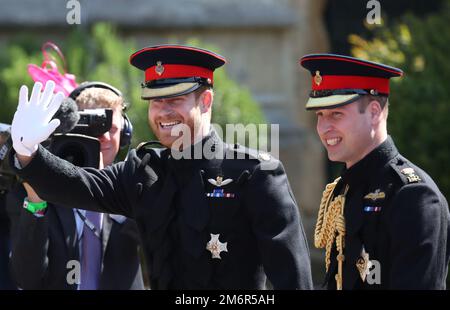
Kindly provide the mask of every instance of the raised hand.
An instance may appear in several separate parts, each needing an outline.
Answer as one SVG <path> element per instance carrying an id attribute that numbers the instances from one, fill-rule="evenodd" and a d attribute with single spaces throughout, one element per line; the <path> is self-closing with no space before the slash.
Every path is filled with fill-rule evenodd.
<path id="1" fill-rule="evenodd" d="M 39 82 L 35 82 L 30 99 L 28 101 L 28 88 L 24 84 L 20 89 L 18 106 L 14 116 L 11 128 L 11 134 L 13 142 L 13 146 L 17 154 L 25 156 L 32 156 L 38 147 L 38 144 L 46 140 L 55 130 L 61 124 L 58 119 L 51 120 L 53 116 L 59 108 L 64 97 L 63 93 L 59 92 L 55 95 L 53 93 L 55 86 L 54 81 L 48 81 L 45 86 L 44 90 L 41 94 L 42 84 Z"/>

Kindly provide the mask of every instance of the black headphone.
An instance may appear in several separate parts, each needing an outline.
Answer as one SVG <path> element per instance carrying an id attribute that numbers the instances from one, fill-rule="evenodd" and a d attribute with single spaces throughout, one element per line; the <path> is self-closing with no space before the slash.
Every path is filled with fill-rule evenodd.
<path id="1" fill-rule="evenodd" d="M 75 101 L 82 91 L 88 88 L 101 88 L 110 90 L 118 96 L 124 99 L 122 93 L 116 88 L 104 82 L 93 81 L 91 82 L 85 82 L 81 84 L 76 88 L 69 94 L 69 98 L 73 99 Z M 120 135 L 120 146 L 121 148 L 129 146 L 131 142 L 132 137 L 133 127 L 131 122 L 125 112 L 127 105 L 123 99 L 122 108 L 123 124 Z"/>

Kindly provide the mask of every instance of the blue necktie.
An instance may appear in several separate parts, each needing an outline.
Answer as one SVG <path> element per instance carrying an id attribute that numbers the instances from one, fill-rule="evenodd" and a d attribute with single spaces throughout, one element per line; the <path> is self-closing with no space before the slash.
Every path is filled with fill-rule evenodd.
<path id="1" fill-rule="evenodd" d="M 94 290 L 98 289 L 101 270 L 102 246 L 102 240 L 96 236 L 93 230 L 85 224 L 83 226 L 82 245 L 81 276 L 80 290 Z M 86 219 L 93 224 L 98 231 L 100 231 L 100 227 L 101 213 L 86 211 Z"/>

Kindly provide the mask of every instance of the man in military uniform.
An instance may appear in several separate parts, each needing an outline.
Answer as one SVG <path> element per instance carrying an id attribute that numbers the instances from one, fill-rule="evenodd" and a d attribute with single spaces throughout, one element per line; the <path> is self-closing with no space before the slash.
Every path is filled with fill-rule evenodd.
<path id="1" fill-rule="evenodd" d="M 345 163 L 346 167 L 340 178 L 327 185 L 322 198 L 315 234 L 315 246 L 326 249 L 326 282 L 329 289 L 444 289 L 449 259 L 449 212 L 447 202 L 432 179 L 422 170 L 399 154 L 392 139 L 387 133 L 389 78 L 403 75 L 400 69 L 345 56 L 325 54 L 305 55 L 300 61 L 301 65 L 310 71 L 312 76 L 312 90 L 306 106 L 306 110 L 314 110 L 317 116 L 317 129 L 319 137 L 326 148 L 330 160 Z"/>
<path id="2" fill-rule="evenodd" d="M 29 101 L 26 88 L 21 88 L 18 108 L 12 126 L 13 143 L 16 155 L 11 157 L 20 176 L 32 185 L 43 199 L 65 206 L 83 206 L 89 210 L 120 214 L 137 219 L 153 289 L 264 289 L 266 282 L 266 275 L 275 289 L 308 289 L 312 287 L 309 253 L 297 206 L 281 162 L 268 155 L 236 145 L 225 144 L 210 125 L 213 96 L 213 71 L 225 63 L 225 58 L 208 51 L 186 46 L 163 45 L 145 48 L 131 55 L 130 63 L 145 72 L 145 82 L 142 86 L 142 99 L 149 100 L 148 121 L 164 148 L 152 149 L 147 143 L 130 152 L 127 160 L 101 170 L 78 168 L 52 155 L 39 145 L 58 125 L 58 121 L 50 119 L 59 106 L 60 95 L 53 95 L 53 86 L 48 84 L 40 97 L 40 85 L 36 83 Z M 188 127 L 190 134 L 184 134 L 182 144 L 177 144 L 179 137 L 176 129 Z M 274 168 L 265 171 L 264 166 Z"/>

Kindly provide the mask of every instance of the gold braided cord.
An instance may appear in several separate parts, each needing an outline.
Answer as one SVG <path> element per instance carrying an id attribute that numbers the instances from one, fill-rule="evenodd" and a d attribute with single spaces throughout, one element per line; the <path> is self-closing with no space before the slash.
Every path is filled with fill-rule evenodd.
<path id="1" fill-rule="evenodd" d="M 331 250 L 335 239 L 336 241 L 336 247 L 338 252 L 339 270 L 336 276 L 337 284 L 338 289 L 342 288 L 342 263 L 344 259 L 343 251 L 345 246 L 344 242 L 345 234 L 345 220 L 343 213 L 345 202 L 345 197 L 348 187 L 346 187 L 344 194 L 336 196 L 333 200 L 333 192 L 340 178 L 337 178 L 333 183 L 327 184 L 322 197 L 319 210 L 317 222 L 315 229 L 314 241 L 317 248 L 326 248 L 325 259 L 326 271 L 328 271 L 331 261 Z"/>
<path id="2" fill-rule="evenodd" d="M 340 179 L 341 178 L 337 178 L 333 183 L 327 184 L 322 197 L 319 210 L 317 222 L 315 229 L 314 241 L 316 248 L 326 248 L 326 254 L 325 258 L 327 272 L 329 267 L 330 261 L 330 256 L 331 248 L 333 243 L 335 227 L 334 221 L 336 210 L 335 204 L 333 204 L 334 208 L 330 205 L 330 201 L 332 198 L 332 194 L 336 186 Z"/>
<path id="3" fill-rule="evenodd" d="M 327 241 L 324 237 L 329 234 L 325 234 L 325 226 L 323 226 L 324 220 L 325 215 L 327 215 L 326 210 L 329 204 L 329 202 L 332 197 L 332 193 L 340 178 L 338 178 L 332 183 L 327 184 L 322 196 L 316 225 L 315 230 L 314 240 L 316 248 L 322 248 L 326 245 Z"/>

